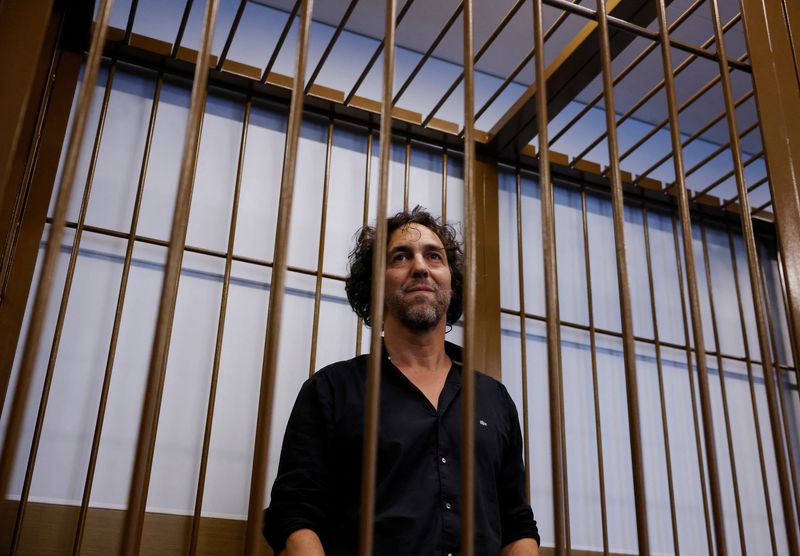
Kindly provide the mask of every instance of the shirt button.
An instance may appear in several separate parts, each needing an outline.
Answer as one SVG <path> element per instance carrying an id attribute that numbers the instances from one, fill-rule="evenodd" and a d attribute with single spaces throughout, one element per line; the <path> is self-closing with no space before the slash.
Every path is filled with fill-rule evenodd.
<path id="1" fill-rule="evenodd" d="M 452 507 L 450 503 L 448 502 L 446 502 L 445 505 L 446 509 L 450 510 Z"/>
<path id="2" fill-rule="evenodd" d="M 441 461 L 444 465 L 447 461 L 446 458 L 442 457 L 441 460 Z"/>

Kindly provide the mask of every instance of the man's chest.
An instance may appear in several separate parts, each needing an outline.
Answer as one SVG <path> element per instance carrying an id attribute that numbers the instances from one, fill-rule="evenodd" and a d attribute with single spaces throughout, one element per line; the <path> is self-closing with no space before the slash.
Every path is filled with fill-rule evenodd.
<path id="1" fill-rule="evenodd" d="M 378 452 L 379 468 L 385 470 L 408 466 L 421 467 L 460 462 L 462 430 L 462 399 L 460 386 L 447 383 L 439 387 L 438 407 L 434 407 L 423 391 L 410 383 L 406 384 L 382 384 L 378 433 Z M 475 420 L 476 460 L 479 468 L 493 472 L 500 465 L 504 447 L 507 442 L 507 426 L 501 410 L 491 399 L 478 395 L 476 402 Z M 337 404 L 334 431 L 336 450 L 343 459 L 351 459 L 351 465 L 361 465 L 354 458 L 362 453 L 364 433 L 364 412 L 365 392 L 350 393 L 345 402 Z"/>

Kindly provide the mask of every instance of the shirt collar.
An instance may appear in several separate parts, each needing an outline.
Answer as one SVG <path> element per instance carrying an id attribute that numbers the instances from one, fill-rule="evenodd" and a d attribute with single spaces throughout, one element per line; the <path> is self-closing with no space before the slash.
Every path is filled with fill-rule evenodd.
<path id="1" fill-rule="evenodd" d="M 445 341 L 445 352 L 456 367 L 460 368 L 462 365 L 463 355 L 463 351 L 462 347 L 450 342 Z M 382 354 L 384 361 L 391 361 L 384 342 L 382 342 Z"/>
<path id="2" fill-rule="evenodd" d="M 462 365 L 463 355 L 463 351 L 461 347 L 457 345 L 447 341 L 445 341 L 445 352 L 450 358 L 454 364 L 460 367 Z"/>
<path id="3" fill-rule="evenodd" d="M 447 376 L 443 390 L 440 396 L 438 412 L 442 414 L 446 411 L 455 399 L 460 391 L 462 382 L 461 371 L 462 367 L 463 351 L 461 347 L 450 342 L 445 341 L 445 351 L 452 362 L 452 366 Z M 392 363 L 387 351 L 384 342 L 382 346 L 383 363 L 382 368 L 389 369 L 399 377 L 410 384 L 408 380 L 396 366 Z"/>

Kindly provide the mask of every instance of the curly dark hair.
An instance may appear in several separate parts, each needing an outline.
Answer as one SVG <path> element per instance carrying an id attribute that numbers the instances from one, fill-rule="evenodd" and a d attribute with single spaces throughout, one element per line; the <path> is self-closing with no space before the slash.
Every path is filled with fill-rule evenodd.
<path id="1" fill-rule="evenodd" d="M 463 310 L 463 296 L 462 291 L 464 276 L 464 255 L 461 245 L 456 238 L 456 230 L 450 225 L 443 224 L 419 204 L 410 211 L 399 212 L 387 220 L 387 242 L 394 231 L 410 224 L 417 224 L 429 228 L 442 241 L 451 273 L 451 281 L 452 295 L 446 317 L 446 323 L 451 326 L 461 317 Z M 372 264 L 376 230 L 373 226 L 365 226 L 355 233 L 356 239 L 355 245 L 349 256 L 349 275 L 346 279 L 345 287 L 349 303 L 358 316 L 362 318 L 367 326 L 371 326 L 371 304 Z"/>

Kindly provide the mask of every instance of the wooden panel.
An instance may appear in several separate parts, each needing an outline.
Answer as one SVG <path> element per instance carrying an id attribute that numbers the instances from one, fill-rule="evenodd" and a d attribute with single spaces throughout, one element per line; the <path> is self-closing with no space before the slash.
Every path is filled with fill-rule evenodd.
<path id="1" fill-rule="evenodd" d="M 40 144 L 38 157 L 28 195 L 25 216 L 17 233 L 15 254 L 10 264 L 4 300 L 0 307 L 0 395 L 4 400 L 12 363 L 26 305 L 44 227 L 45 219 L 51 196 L 73 98 L 83 56 L 68 52 L 62 52 L 57 71 L 59 79 L 55 82 Z"/>
<path id="2" fill-rule="evenodd" d="M 18 555 L 59 556 L 71 554 L 74 533 L 79 510 L 78 506 L 36 503 L 30 503 Z M 191 516 L 152 513 L 148 511 L 145 515 L 144 530 L 141 549 L 141 556 L 184 556 L 187 551 L 191 529 Z M 118 553 L 121 540 L 125 514 L 123 510 L 91 508 L 88 515 L 81 554 L 88 556 L 104 556 Z M 245 521 L 204 517 L 201 521 L 197 554 L 205 556 L 237 556 L 243 553 Z M 3 521 L 13 521 L 17 503 L 7 502 L 2 509 Z M 263 541 L 258 556 L 272 556 L 273 553 Z M 3 537 L 0 541 L 7 545 L 7 540 Z"/>
<path id="3" fill-rule="evenodd" d="M 18 554 L 22 556 L 65 556 L 71 554 L 72 538 L 78 513 L 78 506 L 37 503 L 30 503 L 21 547 Z M 145 527 L 141 550 L 141 556 L 182 556 L 186 554 L 191 526 L 191 516 L 151 513 L 145 514 Z M 81 556 L 105 556 L 118 553 L 125 511 L 92 507 L 88 516 L 86 534 L 81 552 Z M 198 556 L 238 556 L 243 553 L 245 521 L 204 517 L 201 522 Z M 603 552 L 572 549 L 572 556 L 597 556 Z M 272 551 L 264 542 L 258 556 L 274 556 Z M 7 512 L 15 504 L 7 504 L 2 511 L 2 519 L 13 519 L 13 515 Z M 541 556 L 551 556 L 555 553 L 552 547 L 544 547 L 540 550 Z M 613 552 L 608 556 L 623 556 Z"/>
<path id="4" fill-rule="evenodd" d="M 782 259 L 786 291 L 789 307 L 789 321 L 793 325 L 792 340 L 795 358 L 800 350 L 800 252 L 797 248 L 800 243 L 800 86 L 796 80 L 786 78 L 794 73 L 794 56 L 789 28 L 779 3 L 756 0 L 743 0 L 742 10 L 747 32 L 748 48 L 753 66 L 753 76 L 756 98 L 772 193 L 775 219 Z"/>
<path id="5" fill-rule="evenodd" d="M 52 10 L 52 0 L 6 0 L 0 3 L 0 54 L 3 60 L 3 80 L 13 85 L 0 88 L 0 198 L 5 196 L 7 182 L 24 127 L 29 102 L 33 96 L 37 78 L 39 59 L 47 40 L 49 16 Z"/>
<path id="6" fill-rule="evenodd" d="M 478 159 L 475 165 L 475 175 L 477 258 L 476 334 L 475 367 L 499 380 L 501 375 L 500 338 L 499 238 L 498 217 L 498 181 L 496 164 Z"/>

